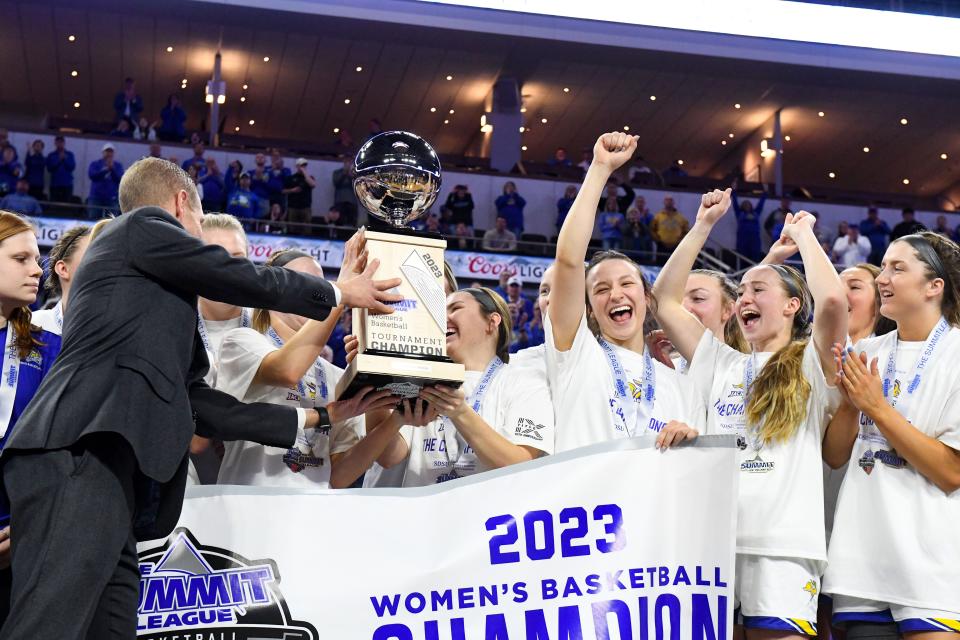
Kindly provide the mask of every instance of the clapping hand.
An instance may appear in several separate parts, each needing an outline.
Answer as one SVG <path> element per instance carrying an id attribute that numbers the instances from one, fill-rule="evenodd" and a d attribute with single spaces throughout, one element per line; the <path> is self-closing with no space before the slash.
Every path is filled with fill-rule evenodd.
<path id="1" fill-rule="evenodd" d="M 832 348 L 837 370 L 836 385 L 856 408 L 866 415 L 873 417 L 877 409 L 883 407 L 886 403 L 883 392 L 883 383 L 879 374 L 877 357 L 868 361 L 866 353 L 862 351 L 858 356 L 852 348 L 847 348 L 836 342 Z"/>

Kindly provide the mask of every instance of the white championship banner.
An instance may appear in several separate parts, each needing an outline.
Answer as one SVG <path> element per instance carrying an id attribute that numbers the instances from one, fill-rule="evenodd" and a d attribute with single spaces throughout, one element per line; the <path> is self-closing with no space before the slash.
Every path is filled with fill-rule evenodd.
<path id="1" fill-rule="evenodd" d="M 465 280 L 463 286 L 469 285 L 472 280 L 497 280 L 503 271 L 519 276 L 525 284 L 538 284 L 542 278 L 542 274 L 553 262 L 552 257 L 541 257 L 469 251 L 446 250 L 445 257 L 456 277 Z M 286 249 L 296 249 L 313 256 L 324 269 L 339 269 L 342 264 L 344 241 L 329 240 L 292 236 L 249 233 L 249 257 L 253 262 L 263 263 L 275 252 Z M 38 232 L 38 242 L 41 247 L 51 247 L 67 229 L 78 225 L 92 225 L 91 221 L 41 217 L 29 217 Z M 640 266 L 650 281 L 654 280 L 660 268 L 651 266 Z"/>
<path id="2" fill-rule="evenodd" d="M 707 436 L 690 445 L 662 453 L 652 447 L 653 438 L 613 441 L 433 487 L 397 490 L 296 491 L 248 487 L 197 487 L 189 489 L 179 526 L 167 539 L 140 544 L 139 637 L 160 640 L 430 640 L 729 639 L 732 627 L 737 467 L 733 437 Z"/>

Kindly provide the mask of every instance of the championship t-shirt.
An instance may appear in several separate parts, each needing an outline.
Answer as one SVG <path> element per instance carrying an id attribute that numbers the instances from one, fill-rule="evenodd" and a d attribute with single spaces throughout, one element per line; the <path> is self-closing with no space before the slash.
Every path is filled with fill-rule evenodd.
<path id="1" fill-rule="evenodd" d="M 216 380 L 219 367 L 219 357 L 220 347 L 224 337 L 230 331 L 245 326 L 249 326 L 248 311 L 244 310 L 238 317 L 222 321 L 206 320 L 202 321 L 203 330 L 200 335 L 205 342 L 210 368 L 204 379 L 211 387 L 216 387 Z"/>
<path id="2" fill-rule="evenodd" d="M 333 425 L 329 433 L 321 436 L 311 455 L 303 455 L 296 449 L 277 448 L 244 441 L 227 442 L 217 484 L 231 484 L 312 488 L 328 488 L 330 477 L 330 455 L 347 451 L 362 437 L 364 426 L 362 416 Z M 220 370 L 217 381 L 217 388 L 244 402 L 262 402 L 300 407 L 324 406 L 332 400 L 334 388 L 342 375 L 342 370 L 319 357 L 298 384 L 289 388 L 254 383 L 253 379 L 264 357 L 278 348 L 269 337 L 248 328 L 239 328 L 228 332 L 222 342 L 220 352 Z M 322 379 L 318 385 L 316 367 L 322 367 Z"/>
<path id="3" fill-rule="evenodd" d="M 528 368 L 520 368 L 508 363 L 499 369 L 483 394 L 479 414 L 489 426 L 513 444 L 529 446 L 550 455 L 554 450 L 554 419 L 545 377 Z M 421 428 L 403 426 L 401 433 L 410 450 L 402 487 L 425 486 L 479 473 L 491 469 L 484 464 L 451 422 L 441 417 Z M 467 371 L 462 388 L 469 401 L 485 372 Z"/>
<path id="4" fill-rule="evenodd" d="M 556 350 L 550 318 L 545 321 L 546 334 L 545 347 L 547 370 L 557 423 L 556 451 L 561 452 L 612 439 L 648 435 L 654 436 L 671 420 L 691 421 L 690 405 L 681 395 L 679 373 L 652 359 L 654 383 L 652 411 L 646 410 L 644 404 L 647 391 L 644 387 L 645 356 L 611 344 L 624 370 L 628 392 L 636 406 L 637 423 L 630 431 L 625 427 L 623 418 L 615 417 L 615 412 L 619 410 L 615 381 L 607 355 L 589 328 L 584 313 L 570 351 Z"/>
<path id="5" fill-rule="evenodd" d="M 860 427 L 839 497 L 829 551 L 829 564 L 825 575 L 824 592 L 907 606 L 957 612 L 960 606 L 960 490 L 947 495 L 899 455 L 871 420 L 861 413 L 859 420 Z M 890 386 L 890 395 L 897 400 L 896 409 L 918 430 L 952 448 L 960 448 L 960 329 L 951 328 L 942 336 L 926 366 L 920 371 L 920 384 L 909 392 L 925 342 L 897 342 L 897 332 L 860 341 L 856 351 L 865 351 L 870 359 L 877 357 L 879 373 L 883 379 L 889 356 L 896 344 L 895 374 Z"/>
<path id="6" fill-rule="evenodd" d="M 762 444 L 754 430 L 747 430 L 745 411 L 747 367 L 753 361 L 754 381 L 773 353 L 744 354 L 716 339 L 710 331 L 705 331 L 689 364 L 688 375 L 693 391 L 707 407 L 705 434 L 732 434 L 738 437 L 740 475 L 739 479 L 737 553 L 758 555 L 806 558 L 821 561 L 826 559 L 824 520 L 823 474 L 821 444 L 825 430 L 840 401 L 840 391 L 829 385 L 823 373 L 816 347 L 810 340 L 803 353 L 802 374 L 811 386 L 805 419 L 788 442 Z"/>

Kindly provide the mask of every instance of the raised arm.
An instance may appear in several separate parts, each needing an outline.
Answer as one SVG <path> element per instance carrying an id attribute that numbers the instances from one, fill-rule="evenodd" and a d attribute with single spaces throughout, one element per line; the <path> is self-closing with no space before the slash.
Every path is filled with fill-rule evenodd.
<path id="1" fill-rule="evenodd" d="M 687 280 L 698 256 L 715 224 L 731 207 L 731 188 L 724 191 L 716 190 L 703 194 L 694 226 L 683 238 L 656 279 L 653 290 L 658 302 L 656 316 L 673 345 L 686 360 L 691 360 L 705 329 L 699 320 L 682 306 L 683 298 Z"/>
<path id="2" fill-rule="evenodd" d="M 554 345 L 560 351 L 570 350 L 585 309 L 584 295 L 585 289 L 585 276 L 584 263 L 597 212 L 597 204 L 612 173 L 631 158 L 636 148 L 638 138 L 619 132 L 603 134 L 597 141 L 594 148 L 594 157 L 583 183 L 560 231 L 556 253 L 554 287 L 551 291 L 551 304 L 548 312 L 553 331 Z"/>
<path id="3" fill-rule="evenodd" d="M 814 216 L 805 212 L 799 212 L 796 216 L 785 220 L 782 235 L 787 235 L 798 247 L 803 263 L 806 281 L 810 289 L 814 302 L 813 338 L 825 377 L 829 380 L 833 380 L 837 370 L 835 361 L 831 350 L 835 343 L 845 343 L 847 338 L 848 304 L 844 287 L 835 268 L 821 247 L 812 230 L 816 220 Z"/>

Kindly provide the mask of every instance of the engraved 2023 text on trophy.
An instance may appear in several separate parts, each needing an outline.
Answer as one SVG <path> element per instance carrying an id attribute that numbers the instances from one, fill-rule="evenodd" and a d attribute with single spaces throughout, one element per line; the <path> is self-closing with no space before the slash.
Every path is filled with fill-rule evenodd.
<path id="1" fill-rule="evenodd" d="M 394 313 L 385 315 L 372 314 L 365 309 L 353 309 L 352 325 L 359 342 L 358 354 L 347 368 L 336 389 L 338 399 L 349 398 L 365 386 L 391 390 L 396 396 L 415 397 L 422 387 L 439 383 L 458 388 L 464 380 L 464 366 L 453 362 L 446 356 L 446 296 L 444 290 L 443 252 L 447 241 L 434 234 L 416 232 L 405 226 L 426 214 L 436 198 L 441 184 L 440 164 L 434 149 L 420 137 L 408 132 L 394 131 L 379 134 L 366 142 L 357 153 L 354 189 L 360 203 L 375 217 L 391 225 L 391 232 L 366 230 L 366 246 L 370 260 L 380 259 L 377 279 L 400 278 L 403 283 L 394 291 L 403 295 L 403 300 L 393 305 Z"/>

